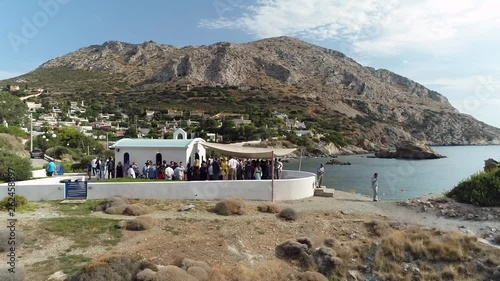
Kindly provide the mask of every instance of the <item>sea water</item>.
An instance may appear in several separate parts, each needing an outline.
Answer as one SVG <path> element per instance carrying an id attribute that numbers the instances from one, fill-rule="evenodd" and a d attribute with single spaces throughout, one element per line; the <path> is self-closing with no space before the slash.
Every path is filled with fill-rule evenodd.
<path id="1" fill-rule="evenodd" d="M 432 147 L 437 153 L 447 156 L 446 158 L 431 160 L 405 160 L 369 158 L 365 155 L 339 156 L 338 160 L 353 164 L 348 166 L 325 165 L 326 169 L 324 184 L 329 188 L 344 191 L 372 195 L 370 180 L 374 173 L 379 173 L 379 196 L 381 200 L 398 200 L 417 197 L 433 193 L 442 193 L 450 190 L 461 181 L 482 170 L 484 166 L 484 160 L 491 158 L 500 161 L 500 146 L 449 146 L 447 147 Z M 326 163 L 329 158 L 302 158 L 301 170 L 316 173 L 320 163 Z M 290 162 L 284 164 L 286 169 L 298 169 L 300 159 L 291 159 Z"/>

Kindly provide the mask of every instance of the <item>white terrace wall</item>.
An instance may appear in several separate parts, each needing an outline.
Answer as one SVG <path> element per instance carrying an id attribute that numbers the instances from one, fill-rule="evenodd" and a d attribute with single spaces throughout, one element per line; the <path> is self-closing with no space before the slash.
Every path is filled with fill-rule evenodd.
<path id="1" fill-rule="evenodd" d="M 246 200 L 261 200 L 268 201 L 272 200 L 272 180 L 266 180 L 257 181 L 253 180 L 247 181 L 242 180 L 238 181 L 215 181 L 193 182 L 144 182 L 122 183 L 110 183 L 88 182 L 88 199 L 102 199 L 117 195 L 131 198 L 150 199 L 162 199 L 166 200 L 193 199 L 216 200 L 231 197 L 237 197 Z M 312 197 L 314 193 L 315 175 L 310 173 L 294 171 L 283 171 L 283 179 L 274 181 L 274 200 L 280 201 L 289 200 L 299 200 L 305 198 Z M 61 200 L 65 198 L 64 183 L 42 184 L 31 183 L 28 182 L 16 183 L 16 194 L 22 195 L 32 201 L 49 200 Z M 0 185 L 0 198 L 7 196 L 7 183 Z M 68 177 L 60 177 L 63 179 Z"/>

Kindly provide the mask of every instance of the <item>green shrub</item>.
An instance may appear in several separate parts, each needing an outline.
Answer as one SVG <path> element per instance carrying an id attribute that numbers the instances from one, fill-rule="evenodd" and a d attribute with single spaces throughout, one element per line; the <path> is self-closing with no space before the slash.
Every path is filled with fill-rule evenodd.
<path id="1" fill-rule="evenodd" d="M 454 199 L 462 203 L 467 203 L 479 206 L 500 206 L 500 169 L 496 169 L 488 172 L 481 172 L 473 175 L 467 179 L 459 183 L 456 187 L 446 194 L 446 196 Z"/>
<path id="2" fill-rule="evenodd" d="M 33 169 L 31 160 L 28 158 L 24 158 L 6 151 L 0 151 L 0 180 L 7 182 L 10 180 L 9 169 L 13 172 L 16 181 L 21 181 L 31 179 L 32 175 L 32 171 Z"/>
<path id="3" fill-rule="evenodd" d="M 72 150 L 66 147 L 60 146 L 55 146 L 57 147 L 53 147 L 46 150 L 46 154 L 51 157 L 58 159 L 61 159 L 63 155 L 73 155 L 73 154 Z"/>
<path id="4" fill-rule="evenodd" d="M 88 163 L 92 161 L 92 159 L 96 156 L 83 156 L 80 161 L 76 163 L 70 164 L 68 167 L 69 170 L 67 171 L 78 172 L 86 172 Z M 67 166 L 65 164 L 65 170 Z"/>
<path id="5" fill-rule="evenodd" d="M 14 196 L 15 202 L 15 207 L 18 208 L 28 204 L 28 199 L 25 197 L 21 195 L 16 195 Z M 7 210 L 11 206 L 11 202 L 9 200 L 10 196 L 6 196 L 8 197 L 4 197 L 0 202 L 0 210 Z"/>
<path id="6" fill-rule="evenodd" d="M 17 137 L 23 138 L 29 135 L 19 127 L 13 126 L 6 127 L 2 125 L 0 125 L 0 133 L 3 133 L 16 136 Z"/>

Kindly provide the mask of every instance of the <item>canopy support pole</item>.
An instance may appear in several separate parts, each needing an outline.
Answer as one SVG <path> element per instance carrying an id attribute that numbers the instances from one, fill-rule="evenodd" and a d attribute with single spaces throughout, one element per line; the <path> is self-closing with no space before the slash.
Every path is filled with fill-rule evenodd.
<path id="1" fill-rule="evenodd" d="M 303 149 L 301 146 L 300 152 L 299 165 L 298 170 L 301 171 L 302 159 L 303 153 Z"/>
<path id="2" fill-rule="evenodd" d="M 275 170 L 274 165 L 275 167 L 274 158 L 274 149 L 272 152 L 271 164 L 272 168 L 272 202 L 274 202 L 275 201 L 274 186 Z"/>

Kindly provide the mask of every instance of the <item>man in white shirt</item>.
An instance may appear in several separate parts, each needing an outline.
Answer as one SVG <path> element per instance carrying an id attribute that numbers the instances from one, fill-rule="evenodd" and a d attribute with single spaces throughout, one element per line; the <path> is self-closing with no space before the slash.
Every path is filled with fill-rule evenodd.
<path id="1" fill-rule="evenodd" d="M 165 170 L 165 179 L 168 180 L 172 180 L 174 173 L 174 171 L 170 165 L 168 164 Z"/>
<path id="2" fill-rule="evenodd" d="M 371 180 L 371 186 L 373 190 L 373 201 L 377 201 L 379 200 L 378 195 L 378 186 L 379 188 L 378 181 L 378 173 L 375 173 Z"/>
<path id="3" fill-rule="evenodd" d="M 133 167 L 131 166 L 130 166 L 127 171 L 127 177 L 132 178 L 136 178 L 135 172 Z"/>
<path id="4" fill-rule="evenodd" d="M 277 179 L 281 179 L 281 177 L 283 169 L 283 163 L 280 158 L 279 160 L 278 158 L 277 162 L 277 166 L 276 170 L 277 174 Z"/>
<path id="5" fill-rule="evenodd" d="M 96 157 L 92 159 L 91 164 L 93 176 L 97 175 L 96 174 L 97 168 L 97 159 Z"/>
<path id="6" fill-rule="evenodd" d="M 237 170 L 239 163 L 237 160 L 232 157 L 231 158 L 228 162 L 229 170 L 229 180 L 236 180 L 237 172 Z"/>
<path id="7" fill-rule="evenodd" d="M 176 180 L 181 180 L 181 181 L 185 180 L 184 177 L 185 169 L 182 162 L 180 162 L 178 167 L 174 170 L 174 175 Z"/>

